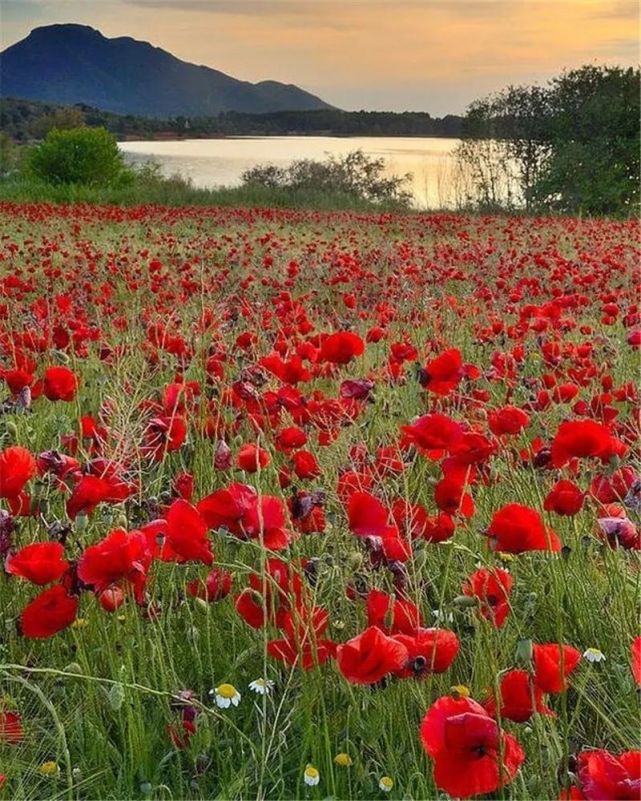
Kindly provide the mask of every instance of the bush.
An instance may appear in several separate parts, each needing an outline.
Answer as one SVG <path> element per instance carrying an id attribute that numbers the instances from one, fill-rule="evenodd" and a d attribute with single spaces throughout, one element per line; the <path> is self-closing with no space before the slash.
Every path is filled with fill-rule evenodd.
<path id="1" fill-rule="evenodd" d="M 119 151 L 115 137 L 103 128 L 76 128 L 65 130 L 54 129 L 48 133 L 45 140 L 31 151 L 28 162 L 28 168 L 33 177 L 50 184 L 107 185 L 123 184 L 131 180 L 131 173 L 126 169 L 122 153 Z"/>
<path id="2" fill-rule="evenodd" d="M 295 192 L 313 192 L 317 194 L 335 194 L 375 203 L 392 203 L 402 207 L 410 207 L 413 195 L 404 187 L 412 175 L 394 176 L 385 175 L 385 160 L 381 158 L 373 158 L 358 150 L 342 156 L 329 156 L 324 162 L 307 159 L 297 160 L 287 167 L 279 167 L 272 164 L 260 165 L 247 170 L 242 174 L 241 179 L 245 186 L 287 190 Z"/>

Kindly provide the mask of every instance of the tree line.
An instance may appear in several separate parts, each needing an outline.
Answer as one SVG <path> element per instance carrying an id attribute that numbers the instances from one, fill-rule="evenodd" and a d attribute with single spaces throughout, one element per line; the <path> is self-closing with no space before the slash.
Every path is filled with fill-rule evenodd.
<path id="1" fill-rule="evenodd" d="M 68 107 L 20 99 L 0 98 L 0 129 L 17 142 L 43 139 L 53 128 L 64 129 L 84 126 L 103 127 L 120 139 L 133 138 L 151 138 L 163 136 L 190 137 L 249 135 L 284 135 L 387 136 L 430 136 L 459 138 L 462 130 L 462 117 L 454 115 L 437 118 L 425 112 L 414 112 L 342 111 L 333 109 L 304 111 L 286 111 L 256 114 L 229 111 L 213 117 L 177 117 L 169 119 L 159 119 L 106 112 L 81 104 Z"/>

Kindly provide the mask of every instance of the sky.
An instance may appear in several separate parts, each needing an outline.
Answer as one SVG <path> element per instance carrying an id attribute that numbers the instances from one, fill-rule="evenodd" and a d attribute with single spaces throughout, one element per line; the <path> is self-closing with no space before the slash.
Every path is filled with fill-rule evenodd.
<path id="1" fill-rule="evenodd" d="M 2 49 L 26 36 L 33 27 L 70 21 L 90 25 L 109 37 L 126 36 L 146 40 L 185 60 L 213 67 L 237 78 L 252 81 L 271 79 L 296 84 L 342 109 L 405 110 L 428 111 L 434 115 L 462 112 L 469 101 L 510 84 L 543 82 L 560 71 L 587 63 L 635 65 L 639 62 L 639 0 L 0 0 L 0 41 Z"/>

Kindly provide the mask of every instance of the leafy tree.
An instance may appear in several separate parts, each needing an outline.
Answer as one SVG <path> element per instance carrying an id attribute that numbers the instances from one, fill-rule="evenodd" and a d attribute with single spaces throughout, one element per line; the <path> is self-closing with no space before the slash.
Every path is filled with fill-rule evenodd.
<path id="1" fill-rule="evenodd" d="M 83 112 L 79 109 L 75 107 L 61 107 L 48 114 L 44 114 L 34 119 L 30 127 L 30 134 L 37 139 L 44 139 L 50 131 L 55 129 L 64 130 L 84 127 L 85 123 L 85 118 Z"/>
<path id="2" fill-rule="evenodd" d="M 533 197 L 537 203 L 566 212 L 579 210 L 599 214 L 630 212 L 638 208 L 640 169 L 640 70 L 587 66 L 563 74 L 552 81 L 549 96 L 548 136 L 551 143 L 551 153 L 545 169 L 533 189 Z"/>
<path id="3" fill-rule="evenodd" d="M 127 182 L 131 177 L 129 171 L 125 168 L 123 156 L 119 150 L 114 136 L 103 128 L 78 128 L 67 130 L 51 130 L 43 143 L 35 147 L 30 154 L 28 165 L 31 173 L 37 178 L 51 184 L 107 185 Z"/>
<path id="4" fill-rule="evenodd" d="M 460 165 L 472 184 L 474 197 L 484 206 L 513 205 L 515 200 L 532 209 L 556 210 L 566 213 L 629 213 L 639 203 L 639 70 L 590 66 L 563 73 L 544 87 L 512 87 L 470 104 L 465 118 L 463 140 L 458 150 Z"/>

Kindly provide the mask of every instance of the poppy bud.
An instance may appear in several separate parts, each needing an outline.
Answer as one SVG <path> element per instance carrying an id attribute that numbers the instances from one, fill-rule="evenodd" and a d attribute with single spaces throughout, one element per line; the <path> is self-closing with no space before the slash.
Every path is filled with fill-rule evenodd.
<path id="1" fill-rule="evenodd" d="M 75 522 L 75 528 L 76 532 L 80 533 L 85 531 L 87 527 L 88 523 L 88 519 L 87 515 L 83 513 L 79 513 L 76 517 Z"/>
<path id="2" fill-rule="evenodd" d="M 17 439 L 18 435 L 18 429 L 14 421 L 10 420 L 6 420 L 5 427 L 7 432 L 13 440 Z"/>
<path id="3" fill-rule="evenodd" d="M 468 608 L 472 608 L 478 606 L 478 598 L 465 595 L 461 595 L 454 598 L 452 604 L 457 607 Z"/>
<path id="4" fill-rule="evenodd" d="M 531 639 L 523 639 L 518 641 L 515 657 L 515 661 L 518 662 L 527 664 L 531 663 L 533 656 L 533 643 Z"/>

